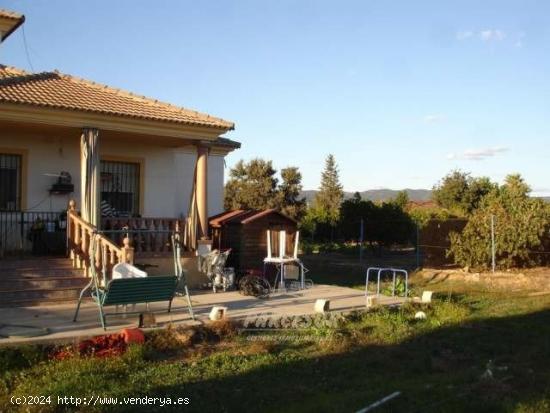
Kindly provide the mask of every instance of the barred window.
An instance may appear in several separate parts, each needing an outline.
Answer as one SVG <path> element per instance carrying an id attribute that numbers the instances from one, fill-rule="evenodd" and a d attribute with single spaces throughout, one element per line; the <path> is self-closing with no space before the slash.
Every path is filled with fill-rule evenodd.
<path id="1" fill-rule="evenodd" d="M 102 204 L 110 207 L 113 215 L 122 216 L 135 216 L 139 215 L 140 196 L 140 164 L 131 162 L 108 161 L 101 161 L 101 198 Z"/>
<path id="2" fill-rule="evenodd" d="M 19 211 L 21 208 L 22 176 L 22 156 L 15 154 L 4 154 L 0 153 L 0 211 Z"/>

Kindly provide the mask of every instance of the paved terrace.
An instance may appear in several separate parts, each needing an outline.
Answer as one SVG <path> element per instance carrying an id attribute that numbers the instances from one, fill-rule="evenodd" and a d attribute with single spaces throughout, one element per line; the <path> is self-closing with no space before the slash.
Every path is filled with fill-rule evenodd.
<path id="1" fill-rule="evenodd" d="M 212 306 L 220 305 L 228 308 L 228 317 L 236 320 L 243 319 L 250 315 L 269 313 L 274 316 L 288 316 L 312 314 L 315 300 L 321 298 L 330 300 L 330 311 L 341 312 L 365 308 L 366 303 L 363 291 L 349 288 L 325 285 L 317 285 L 310 289 L 276 293 L 266 300 L 242 295 L 237 291 L 213 293 L 209 291 L 196 291 L 191 293 L 193 307 L 197 321 L 191 320 L 186 305 L 184 297 L 174 300 L 172 313 L 163 313 L 155 314 L 158 326 L 161 327 L 171 323 L 175 325 L 188 325 L 207 321 Z M 0 339 L 0 344 L 31 342 L 71 341 L 87 338 L 105 333 L 100 324 L 97 305 L 90 301 L 84 301 L 81 307 L 78 322 L 72 323 L 76 303 L 36 307 L 10 308 L 0 308 L 0 325 L 5 324 L 31 326 L 48 329 L 51 334 L 30 338 L 13 337 Z M 116 333 L 122 328 L 138 326 L 139 315 L 129 315 L 125 317 L 118 315 L 107 317 L 107 333 Z M 380 305 L 394 305 L 402 303 L 404 299 L 380 296 Z M 160 310 L 167 308 L 167 303 L 150 304 L 150 310 Z M 0 333 L 10 332 L 10 327 L 4 327 Z M 145 305 L 138 305 L 135 310 L 145 309 Z M 106 312 L 114 312 L 114 307 L 108 307 Z"/>

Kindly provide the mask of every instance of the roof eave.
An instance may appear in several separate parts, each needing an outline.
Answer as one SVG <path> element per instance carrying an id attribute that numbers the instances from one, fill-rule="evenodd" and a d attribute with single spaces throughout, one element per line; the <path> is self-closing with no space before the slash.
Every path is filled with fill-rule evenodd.
<path id="1" fill-rule="evenodd" d="M 2 33 L 1 41 L 3 42 L 6 39 L 16 30 L 25 22 L 25 17 L 23 14 L 10 29 L 6 32 Z"/>
<path id="2" fill-rule="evenodd" d="M 44 106 L 0 101 L 0 120 L 40 124 L 46 124 L 55 126 L 83 128 L 92 126 L 102 129 L 123 132 L 132 132 L 146 135 L 163 136 L 195 140 L 204 140 L 214 145 L 220 135 L 230 130 L 229 128 L 171 122 L 167 121 L 144 119 L 134 117 L 99 113 L 87 111 L 60 109 Z"/>

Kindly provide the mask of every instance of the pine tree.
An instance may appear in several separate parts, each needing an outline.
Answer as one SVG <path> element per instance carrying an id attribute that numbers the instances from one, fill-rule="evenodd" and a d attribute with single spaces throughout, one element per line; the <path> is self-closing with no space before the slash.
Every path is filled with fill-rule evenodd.
<path id="1" fill-rule="evenodd" d="M 299 221 L 302 219 L 306 211 L 306 202 L 305 198 L 299 198 L 302 190 L 302 183 L 301 185 L 302 176 L 297 167 L 288 167 L 281 170 L 281 174 L 282 182 L 279 186 L 279 194 L 280 210 L 286 215 Z"/>
<path id="2" fill-rule="evenodd" d="M 343 188 L 340 182 L 338 168 L 334 156 L 329 154 L 325 162 L 325 167 L 321 176 L 321 185 L 315 197 L 314 207 L 319 222 L 329 224 L 332 228 L 338 223 L 340 216 L 340 207 L 344 197 Z"/>

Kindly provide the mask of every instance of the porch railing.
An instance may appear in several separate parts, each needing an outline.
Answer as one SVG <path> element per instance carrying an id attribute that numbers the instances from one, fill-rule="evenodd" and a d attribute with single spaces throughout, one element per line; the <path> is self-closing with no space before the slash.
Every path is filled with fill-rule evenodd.
<path id="1" fill-rule="evenodd" d="M 7 255 L 15 255 L 28 253 L 32 253 L 36 255 L 65 255 L 65 239 L 66 217 L 65 213 L 41 211 L 0 211 L 0 257 Z"/>
<path id="2" fill-rule="evenodd" d="M 179 234 L 181 240 L 185 240 L 184 233 L 186 223 L 186 219 L 158 218 L 129 218 L 115 217 L 115 218 L 102 218 L 102 233 L 106 235 L 116 243 L 121 243 L 125 236 L 129 237 L 131 244 L 135 250 L 135 254 L 141 256 L 159 256 L 172 254 L 171 234 Z M 183 245 L 183 249 L 187 251 L 191 250 L 190 245 Z"/>
<path id="3" fill-rule="evenodd" d="M 133 264 L 134 258 L 134 249 L 129 238 L 125 237 L 122 241 L 121 247 L 104 235 L 99 233 L 95 227 L 84 220 L 78 213 L 76 209 L 76 203 L 73 199 L 69 205 L 67 216 L 67 244 L 69 255 L 74 267 L 82 269 L 85 275 L 89 277 L 89 270 L 93 264 L 100 275 L 110 274 L 113 266 L 118 263 L 128 263 Z M 97 243 L 97 247 L 95 250 L 95 256 L 90 256 L 90 246 L 94 239 Z"/>

